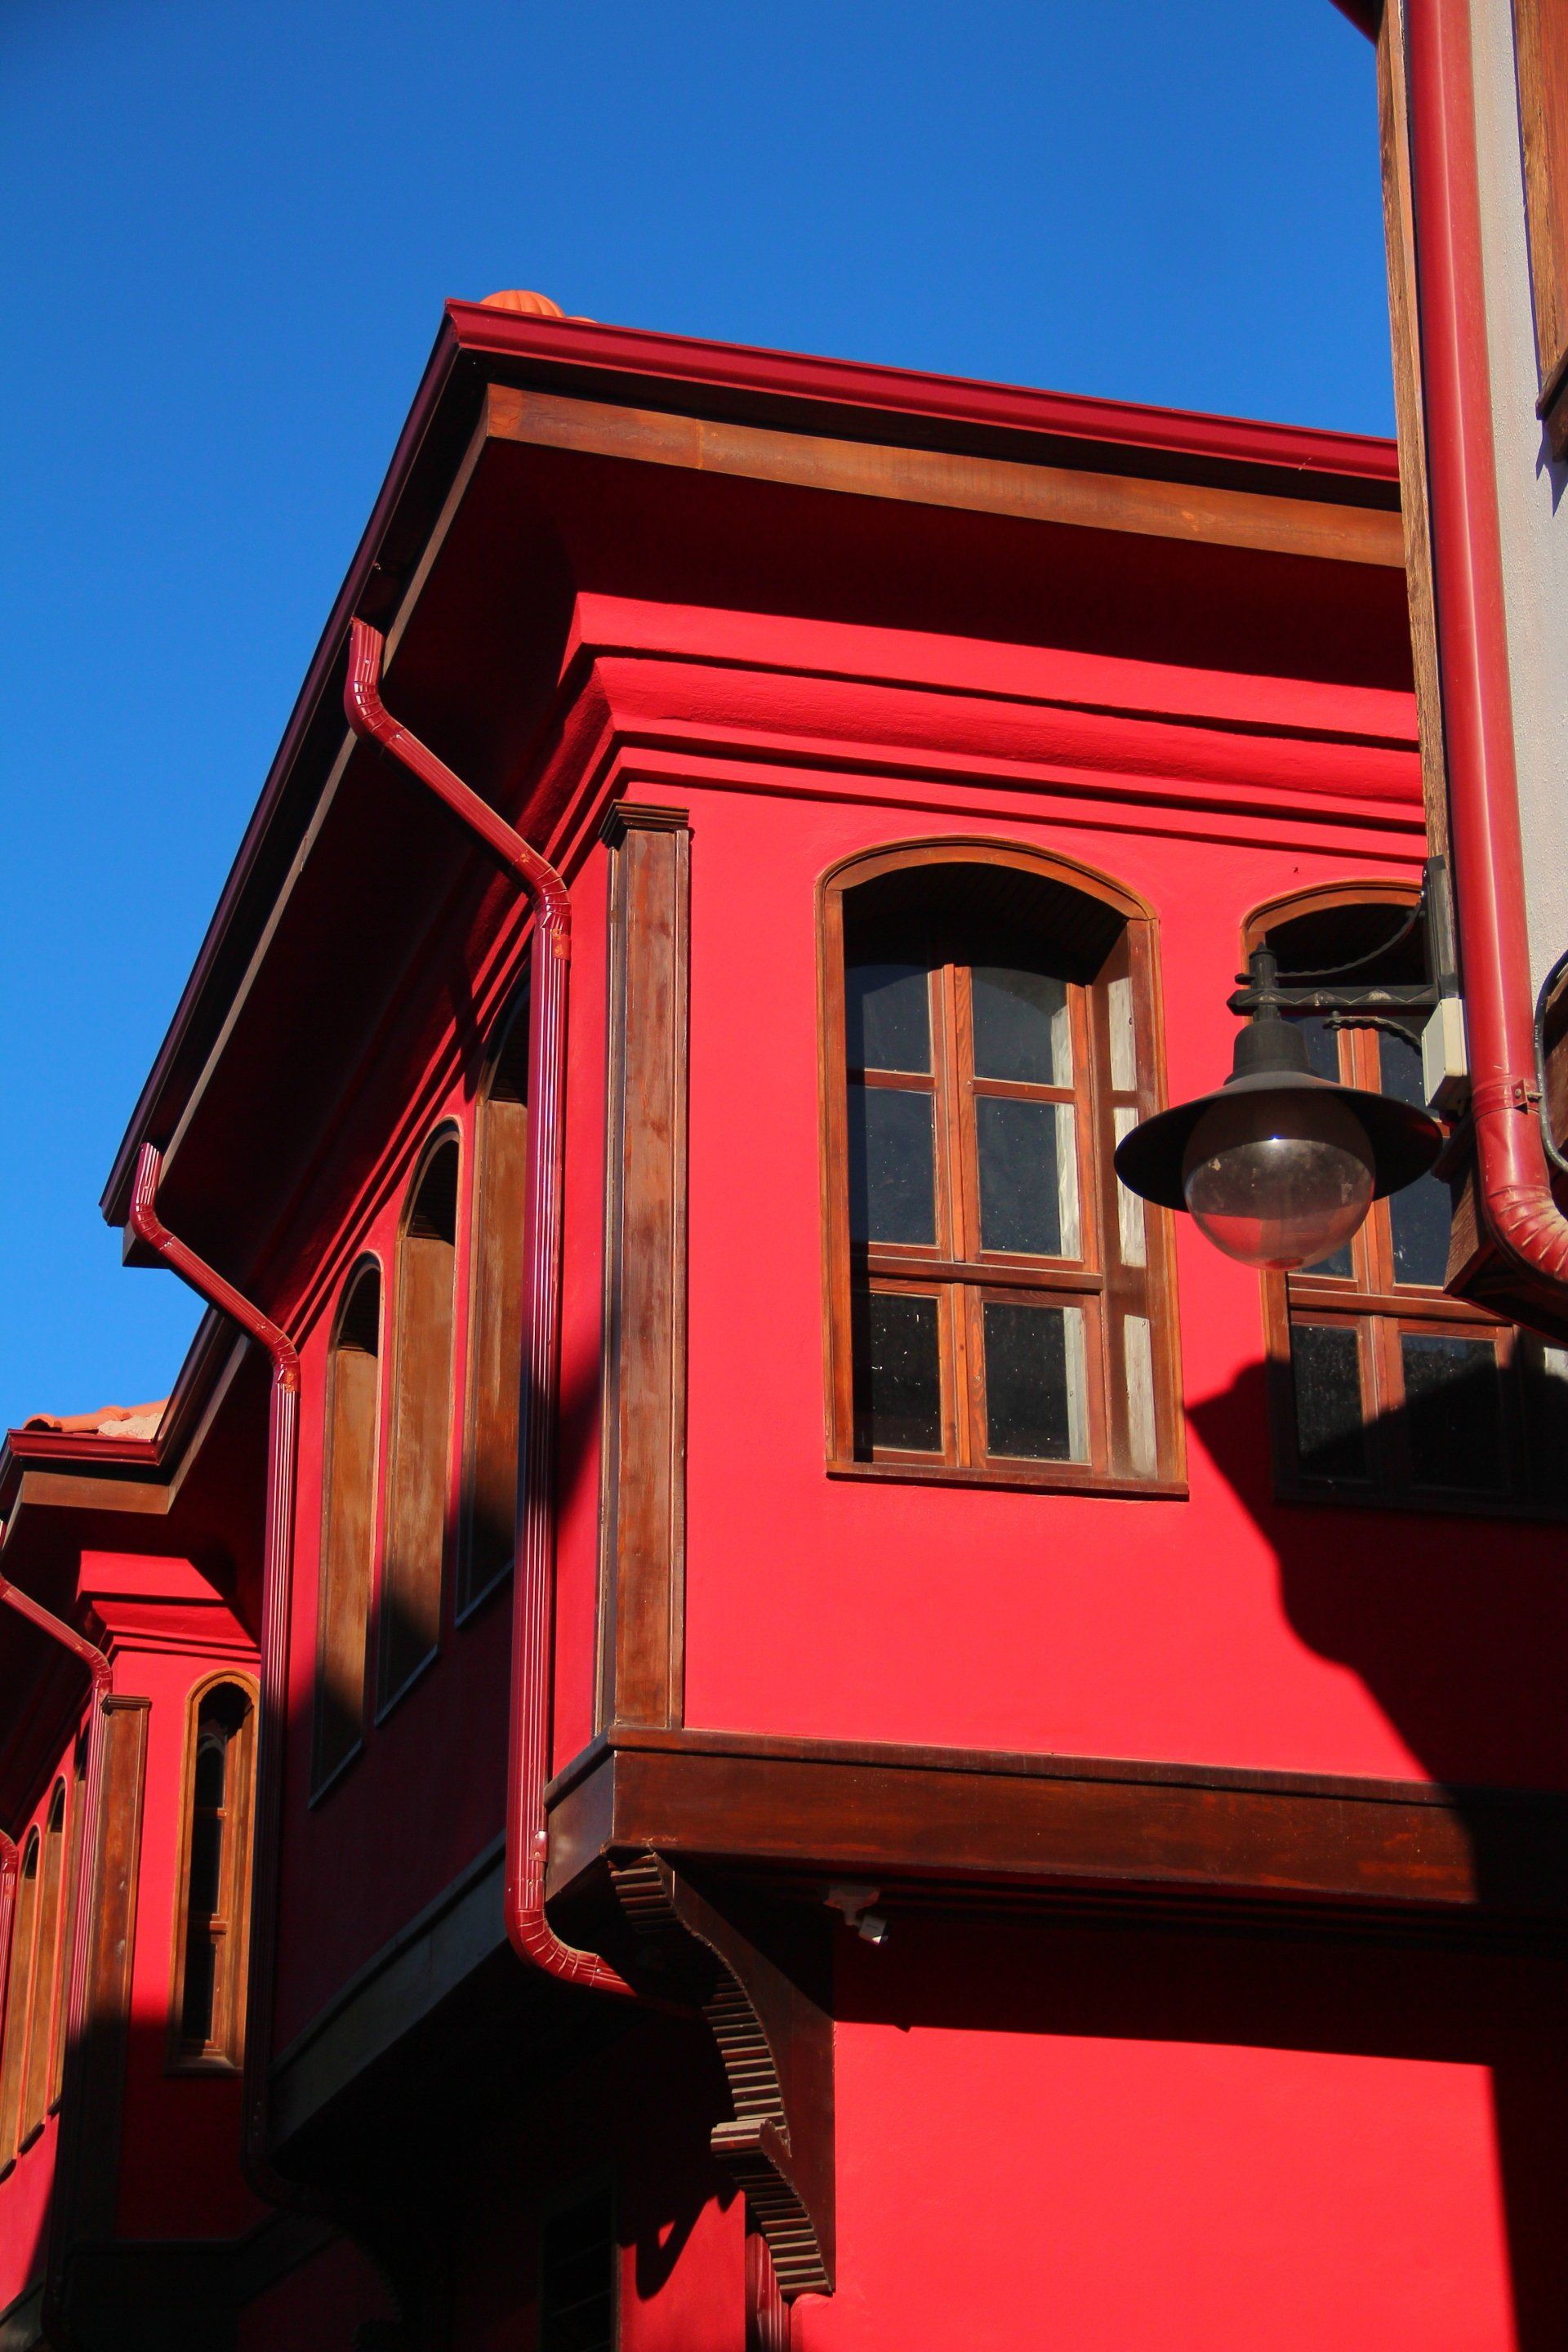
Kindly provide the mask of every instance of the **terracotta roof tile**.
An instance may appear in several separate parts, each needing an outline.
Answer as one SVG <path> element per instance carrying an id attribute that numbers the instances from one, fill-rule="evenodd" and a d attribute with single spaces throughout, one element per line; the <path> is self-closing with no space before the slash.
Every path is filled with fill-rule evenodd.
<path id="1" fill-rule="evenodd" d="M 82 1436 L 111 1436 L 116 1438 L 152 1439 L 155 1434 L 166 1403 L 167 1398 L 129 1408 L 109 1405 L 90 1412 L 68 1415 L 34 1414 L 21 1425 L 27 1431 Z"/>

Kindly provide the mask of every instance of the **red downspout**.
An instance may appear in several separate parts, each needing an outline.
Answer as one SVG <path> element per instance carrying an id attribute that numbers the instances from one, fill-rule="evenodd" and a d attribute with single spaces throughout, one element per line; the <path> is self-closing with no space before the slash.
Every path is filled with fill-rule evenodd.
<path id="1" fill-rule="evenodd" d="M 533 898 L 534 909 L 531 967 L 530 1074 L 525 1223 L 523 1444 L 517 1542 L 509 1740 L 505 1916 L 509 1938 L 523 1960 L 566 1982 L 635 1998 L 634 1989 L 600 1957 L 564 1945 L 550 1927 L 543 1904 L 547 1840 L 543 1793 L 550 1773 L 553 1651 L 554 1483 L 560 1343 L 566 1018 L 570 945 L 570 902 L 565 884 L 552 866 L 432 752 L 389 716 L 379 697 L 384 642 L 381 634 L 356 617 L 352 624 L 344 701 L 353 731 L 383 746 L 480 836 Z"/>
<path id="2" fill-rule="evenodd" d="M 1407 0 L 1406 14 L 1418 299 L 1439 656 L 1456 892 L 1481 1213 L 1504 1256 L 1542 1287 L 1561 1289 L 1568 1276 L 1568 1223 L 1552 1200 L 1540 1133 L 1524 877 L 1515 767 L 1488 350 L 1468 0 Z"/>
<path id="3" fill-rule="evenodd" d="M 268 1353 L 272 1366 L 265 1513 L 253 1896 L 244 2064 L 245 2163 L 252 2187 L 268 2201 L 300 2210 L 316 2210 L 309 2190 L 276 2173 L 271 2163 L 267 2128 L 288 1702 L 287 1674 L 290 1612 L 300 1373 L 298 1354 L 289 1336 L 164 1227 L 155 1207 L 163 1154 L 145 1142 L 138 1159 L 130 1213 L 131 1230 L 210 1304 L 228 1316 Z"/>
<path id="4" fill-rule="evenodd" d="M 82 1798 L 83 1827 L 74 1902 L 71 1967 L 66 2013 L 67 2052 L 76 2061 L 85 2049 L 88 2022 L 89 1948 L 102 1799 L 104 1704 L 112 1687 L 111 1664 L 102 1650 L 1 1574 L 0 1603 L 20 1615 L 86 1666 L 90 1679 L 88 1755 Z M 42 2332 L 48 2341 L 64 2346 L 71 2341 L 60 2305 L 69 2212 L 57 2193 L 51 2215 L 51 2249 L 46 2276 Z M 16 1848 L 7 1839 L 5 1937 L 8 1954 L 15 1883 Z M 56 2179 L 69 2188 L 69 2167 L 62 2169 L 60 2147 L 57 2140 Z M 74 2121 L 77 2104 L 72 2100 L 69 2109 Z"/>

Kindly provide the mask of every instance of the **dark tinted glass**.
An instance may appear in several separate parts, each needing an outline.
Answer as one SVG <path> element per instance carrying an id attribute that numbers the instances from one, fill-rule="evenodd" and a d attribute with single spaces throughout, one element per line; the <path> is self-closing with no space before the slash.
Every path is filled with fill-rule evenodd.
<path id="1" fill-rule="evenodd" d="M 194 1777 L 194 1800 L 198 1807 L 215 1808 L 223 1805 L 225 1796 L 228 1740 L 226 1731 L 204 1729 L 200 1735 Z"/>
<path id="2" fill-rule="evenodd" d="M 1474 1492 L 1496 1492 L 1504 1485 L 1500 1385 L 1495 1350 L 1489 1340 L 1405 1334 L 1401 1340 L 1406 1399 L 1405 1412 L 1413 1478 L 1417 1485 Z"/>
<path id="3" fill-rule="evenodd" d="M 931 1244 L 935 1240 L 932 1100 L 930 1095 L 852 1083 L 848 1089 L 848 1139 L 850 1229 L 854 1240 Z"/>
<path id="4" fill-rule="evenodd" d="M 1063 1461 L 1074 1458 L 1066 1317 L 1064 1310 L 1002 1301 L 987 1301 L 984 1308 L 985 1355 L 987 1448 L 991 1455 Z"/>
<path id="5" fill-rule="evenodd" d="M 975 1097 L 980 1184 L 982 1241 L 984 1248 L 1051 1255 L 1063 1254 L 1060 1173 L 1058 1167 L 1057 1105 L 1010 1097 Z"/>
<path id="6" fill-rule="evenodd" d="M 1061 1086 L 1071 1085 L 1070 1054 L 1066 1033 L 1067 986 L 1059 981 L 1016 969 L 975 966 L 971 972 L 974 1069 L 977 1076 Z"/>
<path id="7" fill-rule="evenodd" d="M 1291 1328 L 1291 1357 L 1300 1465 L 1304 1475 L 1328 1479 L 1364 1479 L 1367 1474 L 1366 1443 L 1359 1374 L 1358 1338 L 1354 1328 L 1299 1324 Z"/>
<path id="8" fill-rule="evenodd" d="M 1447 1185 L 1429 1174 L 1388 1198 L 1396 1283 L 1441 1287 L 1446 1276 L 1452 1204 Z M 1382 1091 L 1394 1098 L 1422 1108 L 1426 1099 L 1420 1053 L 1409 1039 L 1384 1032 L 1378 1034 Z"/>
<path id="9" fill-rule="evenodd" d="M 939 1454 L 942 1451 L 937 1300 L 930 1296 L 861 1292 L 855 1301 L 854 1328 L 856 1444 L 862 1454 L 881 1447 Z"/>
<path id="10" fill-rule="evenodd" d="M 221 1878 L 223 1822 L 219 1815 L 199 1810 L 193 1815 L 190 1858 L 190 1910 L 192 1916 L 210 1916 L 217 1910 Z"/>
<path id="11" fill-rule="evenodd" d="M 904 963 L 869 963 L 850 966 L 846 972 L 847 1066 L 852 1069 L 871 1068 L 916 1073 L 931 1070 L 928 967 Z"/>
<path id="12" fill-rule="evenodd" d="M 1340 1033 L 1329 1028 L 1324 1018 L 1313 1015 L 1298 1023 L 1306 1042 L 1309 1060 L 1313 1075 L 1333 1082 L 1341 1078 Z M 1351 1245 L 1348 1242 L 1340 1248 L 1305 1269 L 1308 1273 L 1347 1279 L 1354 1276 Z"/>
<path id="13" fill-rule="evenodd" d="M 542 2232 L 539 2308 L 537 2336 L 538 2352 L 612 2352 L 615 2334 L 615 2240 L 611 2198 L 607 2189 L 547 2219 Z"/>
<path id="14" fill-rule="evenodd" d="M 199 2048 L 210 2042 L 213 2020 L 216 1969 L 216 1948 L 205 1928 L 194 1927 L 187 1939 L 181 2022 L 183 2039 Z"/>

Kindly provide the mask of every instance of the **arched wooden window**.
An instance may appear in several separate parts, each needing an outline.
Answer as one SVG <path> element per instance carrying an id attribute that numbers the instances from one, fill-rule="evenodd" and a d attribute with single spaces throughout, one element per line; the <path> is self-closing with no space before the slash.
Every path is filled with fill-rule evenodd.
<path id="1" fill-rule="evenodd" d="M 452 1438 L 455 1251 L 459 1168 L 457 1135 L 447 1131 L 431 1147 L 411 1186 L 400 1242 L 392 1370 L 394 1398 L 385 1550 L 379 1598 L 380 1695 L 384 1709 L 405 1689 L 439 1644 Z"/>
<path id="2" fill-rule="evenodd" d="M 1118 1186 L 1110 1163 L 1117 1139 L 1160 1103 L 1152 919 L 1132 895 L 1068 861 L 1003 845 L 947 843 L 876 854 L 831 877 L 824 893 L 824 1008 L 832 1466 L 846 1472 L 1149 1491 L 1180 1488 L 1182 1438 L 1168 1220 Z"/>
<path id="3" fill-rule="evenodd" d="M 63 1779 L 54 1787 L 45 1822 L 38 1874 L 37 1916 L 19 2133 L 24 2143 L 43 2126 L 50 2096 L 53 2049 L 58 2007 L 59 1961 L 63 1948 L 62 1907 L 66 1836 L 66 1790 Z"/>
<path id="4" fill-rule="evenodd" d="M 242 2061 L 250 1896 L 254 1765 L 255 1700 L 248 1685 L 227 1678 L 201 1686 L 192 1697 L 188 1720 L 171 2027 L 171 2061 L 178 2068 L 235 2068 Z"/>
<path id="5" fill-rule="evenodd" d="M 464 1535 L 459 1572 L 458 1609 L 471 1605 L 510 1569 L 513 1556 L 518 1484 L 528 1108 L 529 1007 L 525 996 L 510 1009 L 487 1068 L 479 1106 L 473 1227 Z"/>
<path id="6" fill-rule="evenodd" d="M 62 2095 L 68 2042 L 68 2002 L 77 1934 L 85 1811 L 85 1788 L 89 1734 L 85 1727 L 78 1736 L 74 1754 L 68 1811 L 68 1840 L 67 1867 L 62 1895 L 61 1957 L 53 2063 L 49 2097 L 51 2105 L 58 2105 Z"/>
<path id="7" fill-rule="evenodd" d="M 313 1786 L 321 1789 L 357 1748 L 363 1735 L 366 1675 L 366 1633 L 374 1538 L 382 1309 L 381 1270 L 371 1262 L 353 1270 L 345 1286 L 333 1331 L 328 1371 Z"/>
<path id="8" fill-rule="evenodd" d="M 36 1829 L 26 1841 L 16 1889 L 5 2016 L 4 2045 L 0 2054 L 0 2166 L 10 2163 L 18 2147 L 28 2027 L 31 2011 L 40 1858 L 40 1836 Z"/>
<path id="9" fill-rule="evenodd" d="M 1328 1259 L 1288 1276 L 1265 1276 L 1264 1291 L 1279 1487 L 1285 1496 L 1472 1509 L 1559 1506 L 1568 1498 L 1568 1357 L 1444 1291 L 1452 1203 L 1447 1184 L 1430 1176 L 1373 1205 L 1359 1234 Z M 1245 928 L 1244 949 L 1270 946 L 1285 972 L 1322 970 L 1361 959 L 1356 983 L 1419 982 L 1426 973 L 1427 946 L 1415 885 L 1363 880 L 1299 895 L 1259 909 Z M 1418 1027 L 1335 1029 L 1321 1015 L 1300 1021 L 1316 1073 L 1419 1105 L 1425 1097 Z"/>

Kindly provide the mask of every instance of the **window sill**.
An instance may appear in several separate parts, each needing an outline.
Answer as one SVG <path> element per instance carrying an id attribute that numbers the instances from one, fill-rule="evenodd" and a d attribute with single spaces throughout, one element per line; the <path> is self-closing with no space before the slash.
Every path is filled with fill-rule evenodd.
<path id="1" fill-rule="evenodd" d="M 455 1629 L 464 1627 L 481 1612 L 488 1601 L 509 1583 L 513 1574 L 513 1560 L 509 1560 L 488 1581 L 470 1595 L 465 1597 L 456 1610 L 453 1622 Z"/>
<path id="2" fill-rule="evenodd" d="M 830 1478 L 881 1482 L 930 1484 L 1138 1500 L 1187 1500 L 1189 1489 L 1185 1481 L 1119 1479 L 1086 1471 L 1075 1475 L 1063 1465 L 1037 1472 L 1025 1468 L 969 1467 L 932 1463 L 873 1460 L 827 1463 L 826 1474 Z"/>
<path id="3" fill-rule="evenodd" d="M 308 1801 L 308 1810 L 313 1809 L 326 1799 L 341 1783 L 353 1767 L 365 1752 L 363 1734 L 327 1775 L 311 1789 Z"/>
<path id="4" fill-rule="evenodd" d="M 205 2054 L 174 2054 L 166 2059 L 164 2070 L 165 2076 L 216 2076 L 232 2078 L 243 2074 L 243 2065 L 224 2053 L 216 2053 Z"/>

